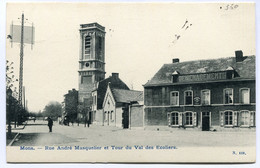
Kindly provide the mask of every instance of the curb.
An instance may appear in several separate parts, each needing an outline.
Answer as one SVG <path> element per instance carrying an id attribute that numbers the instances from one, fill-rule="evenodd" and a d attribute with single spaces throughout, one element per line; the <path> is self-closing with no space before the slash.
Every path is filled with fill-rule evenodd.
<path id="1" fill-rule="evenodd" d="M 13 139 L 8 145 L 8 146 L 12 146 L 12 144 L 13 144 L 15 140 L 18 136 L 20 133 L 17 133 L 15 137 Z"/>
<path id="2" fill-rule="evenodd" d="M 23 130 L 27 124 L 27 121 L 23 126 L 22 128 L 12 128 L 12 130 Z M 7 130 L 7 129 L 6 128 L 6 130 Z"/>

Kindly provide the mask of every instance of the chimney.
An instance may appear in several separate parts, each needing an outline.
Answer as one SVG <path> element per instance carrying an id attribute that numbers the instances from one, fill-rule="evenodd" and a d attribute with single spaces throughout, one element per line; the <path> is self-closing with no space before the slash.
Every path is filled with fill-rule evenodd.
<path id="1" fill-rule="evenodd" d="M 172 58 L 172 63 L 179 63 L 179 58 L 174 58 L 173 60 Z"/>
<path id="2" fill-rule="evenodd" d="M 119 78 L 119 73 L 112 73 L 112 77 L 117 78 Z"/>
<path id="3" fill-rule="evenodd" d="M 242 50 L 238 50 L 236 51 L 235 52 L 236 62 L 242 62 L 243 60 L 243 54 Z"/>

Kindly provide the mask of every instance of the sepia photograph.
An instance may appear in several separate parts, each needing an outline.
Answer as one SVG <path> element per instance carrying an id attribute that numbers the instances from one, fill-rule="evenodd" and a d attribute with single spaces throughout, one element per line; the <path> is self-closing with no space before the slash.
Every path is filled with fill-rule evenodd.
<path id="1" fill-rule="evenodd" d="M 256 163 L 256 47 L 255 2 L 216 2 L 212 3 L 200 2 L 195 3 L 165 2 L 119 3 L 45 2 L 7 2 L 6 7 L 5 61 L 6 73 L 5 91 L 6 95 L 6 162 L 11 163 L 73 163 L 77 162 L 84 163 Z"/>

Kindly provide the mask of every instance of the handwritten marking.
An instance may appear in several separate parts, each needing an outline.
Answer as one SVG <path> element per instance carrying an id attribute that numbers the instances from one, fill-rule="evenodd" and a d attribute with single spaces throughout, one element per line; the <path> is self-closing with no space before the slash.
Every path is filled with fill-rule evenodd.
<path id="1" fill-rule="evenodd" d="M 239 5 L 235 4 L 227 4 L 224 9 L 221 5 L 220 8 L 220 9 L 229 10 L 233 10 L 239 7 Z"/>

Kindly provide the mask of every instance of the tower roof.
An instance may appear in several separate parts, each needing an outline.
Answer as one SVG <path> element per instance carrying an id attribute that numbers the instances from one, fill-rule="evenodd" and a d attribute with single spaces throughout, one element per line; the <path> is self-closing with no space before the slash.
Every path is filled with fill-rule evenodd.
<path id="1" fill-rule="evenodd" d="M 102 26 L 96 22 L 92 23 L 84 24 L 80 24 L 80 30 L 95 29 L 95 28 L 101 30 L 101 31 L 105 31 L 105 27 Z"/>

